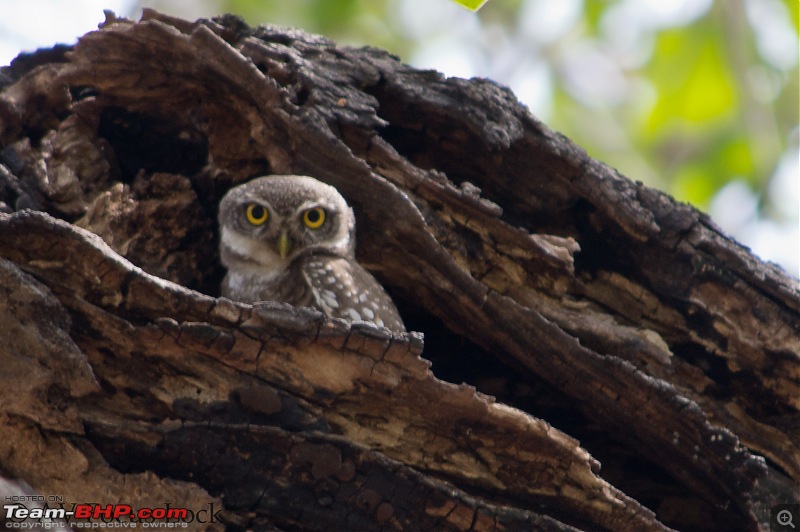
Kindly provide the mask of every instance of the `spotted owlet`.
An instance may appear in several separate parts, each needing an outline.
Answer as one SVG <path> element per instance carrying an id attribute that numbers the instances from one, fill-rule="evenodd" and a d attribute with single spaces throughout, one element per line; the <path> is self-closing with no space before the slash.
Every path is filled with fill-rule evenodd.
<path id="1" fill-rule="evenodd" d="M 221 261 L 228 270 L 222 285 L 222 296 L 245 303 L 269 300 L 317 308 L 328 316 L 354 321 L 368 321 L 396 332 L 405 332 L 405 327 L 393 302 L 380 284 L 355 260 L 355 220 L 353 212 L 336 189 L 310 177 L 289 175 L 272 175 L 255 179 L 232 189 L 221 200 L 218 219 L 221 230 L 220 241 Z"/>

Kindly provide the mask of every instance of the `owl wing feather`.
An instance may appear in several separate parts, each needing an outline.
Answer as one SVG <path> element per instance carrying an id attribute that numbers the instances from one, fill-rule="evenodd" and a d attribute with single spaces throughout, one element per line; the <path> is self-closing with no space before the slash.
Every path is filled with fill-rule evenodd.
<path id="1" fill-rule="evenodd" d="M 326 255 L 313 255 L 301 259 L 301 268 L 305 281 L 304 285 L 308 287 L 311 301 L 307 304 L 321 310 L 329 317 L 341 318 L 350 321 L 368 321 L 387 328 L 394 332 L 405 332 L 405 326 L 392 300 L 375 278 L 359 264 L 341 257 Z"/>

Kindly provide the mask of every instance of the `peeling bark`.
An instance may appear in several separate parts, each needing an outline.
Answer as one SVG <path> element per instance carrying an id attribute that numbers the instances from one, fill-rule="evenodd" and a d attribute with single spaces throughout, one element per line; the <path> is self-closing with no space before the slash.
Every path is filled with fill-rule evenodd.
<path id="1" fill-rule="evenodd" d="M 412 69 L 381 50 L 342 48 L 324 38 L 278 27 L 249 28 L 233 17 L 187 22 L 147 10 L 138 23 L 112 17 L 73 47 L 21 57 L 3 72 L 0 101 L 0 316 L 4 341 L 0 347 L 0 472 L 8 491 L 66 494 L 71 501 L 222 508 L 217 523 L 192 523 L 196 529 L 555 530 L 767 530 L 770 506 L 800 500 L 800 300 L 797 282 L 772 265 L 761 263 L 695 209 L 619 175 L 531 116 L 508 91 L 489 81 L 446 79 L 437 73 Z M 258 174 L 308 174 L 337 187 L 357 212 L 359 259 L 385 284 L 413 333 L 401 335 L 274 302 L 246 305 L 220 298 L 215 215 L 225 190 Z"/>

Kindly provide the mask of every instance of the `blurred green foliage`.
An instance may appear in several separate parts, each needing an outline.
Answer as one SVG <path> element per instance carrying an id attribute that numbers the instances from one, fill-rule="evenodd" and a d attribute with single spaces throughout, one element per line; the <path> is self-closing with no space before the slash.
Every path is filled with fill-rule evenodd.
<path id="1" fill-rule="evenodd" d="M 390 49 L 409 50 L 408 43 L 404 43 L 390 23 L 389 16 L 390 0 L 307 0 L 275 1 L 265 2 L 261 0 L 221 0 L 220 5 L 220 12 L 234 13 L 242 17 L 251 25 L 271 23 L 299 28 L 309 32 L 321 34 L 343 44 L 370 45 Z"/>
<path id="2" fill-rule="evenodd" d="M 488 0 L 452 0 L 457 3 L 471 10 L 475 11 L 481 8 L 481 6 Z"/>
<path id="3" fill-rule="evenodd" d="M 542 43 L 530 38 L 520 20 L 527 0 L 491 0 L 475 15 L 474 34 L 474 43 L 465 40 L 464 48 L 474 47 L 471 54 L 491 57 L 498 34 L 516 47 L 520 65 L 533 56 L 547 64 L 548 100 L 544 104 L 546 122 L 583 146 L 592 155 L 620 169 L 625 175 L 665 190 L 704 209 L 714 194 L 730 180 L 745 181 L 758 196 L 764 191 L 781 155 L 789 150 L 798 126 L 798 78 L 796 33 L 800 30 L 798 0 L 779 0 L 795 34 L 793 66 L 771 64 L 760 52 L 759 29 L 746 11 L 748 0 L 716 0 L 708 9 L 689 21 L 648 28 L 640 38 L 640 46 L 650 48 L 638 64 L 622 64 L 617 67 L 626 85 L 624 96 L 605 102 L 581 98 L 571 86 L 562 61 L 575 46 L 593 46 L 613 59 L 608 51 L 615 32 L 627 30 L 608 26 L 608 15 L 626 0 L 570 0 L 579 3 L 579 16 L 554 40 Z M 398 16 L 404 0 L 293 0 L 289 2 L 254 0 L 219 0 L 220 11 L 238 13 L 250 24 L 273 23 L 298 27 L 307 31 L 323 34 L 343 44 L 384 47 L 409 63 L 420 51 L 438 46 L 436 32 L 409 32 L 407 17 Z M 452 0 L 415 1 L 432 17 L 442 16 L 442 5 Z M 452 32 L 452 19 L 441 19 L 441 33 Z"/>

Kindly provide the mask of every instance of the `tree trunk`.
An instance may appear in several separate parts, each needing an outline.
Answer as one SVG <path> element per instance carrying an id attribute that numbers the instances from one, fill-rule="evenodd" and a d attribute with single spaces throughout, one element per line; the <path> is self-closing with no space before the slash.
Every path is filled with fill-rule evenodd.
<path id="1" fill-rule="evenodd" d="M 703 213 L 618 174 L 536 120 L 507 90 L 487 80 L 460 80 L 410 68 L 379 49 L 340 47 L 321 37 L 272 26 L 250 29 L 234 16 L 191 23 L 147 10 L 139 23 L 112 17 L 76 44 L 20 57 L 2 72 L 0 100 L 0 274 L 0 490 L 26 504 L 123 503 L 135 508 L 189 508 L 195 530 L 667 530 L 767 530 L 773 505 L 800 502 L 800 303 L 797 282 L 724 235 Z M 246 305 L 217 298 L 222 274 L 217 251 L 216 205 L 229 187 L 264 174 L 309 174 L 338 188 L 357 212 L 358 256 L 394 297 L 411 333 L 402 335 L 274 302 Z"/>

